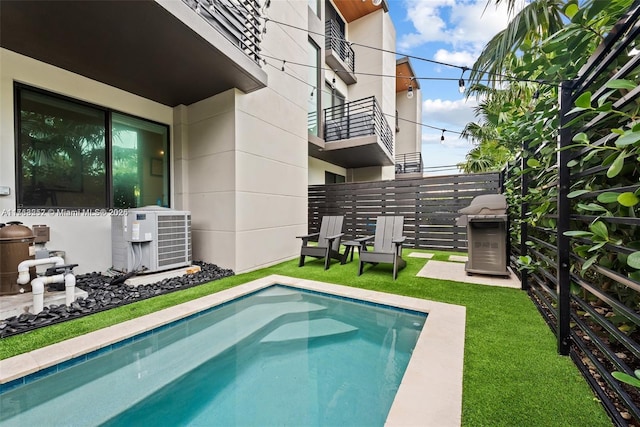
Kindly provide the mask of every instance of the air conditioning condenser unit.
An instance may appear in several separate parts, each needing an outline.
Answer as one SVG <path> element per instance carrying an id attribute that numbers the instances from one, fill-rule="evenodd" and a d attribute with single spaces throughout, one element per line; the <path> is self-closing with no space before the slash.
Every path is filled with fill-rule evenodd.
<path id="1" fill-rule="evenodd" d="M 139 272 L 150 273 L 192 265 L 191 227 L 191 216 L 189 211 L 181 211 L 155 206 L 149 206 L 141 208 L 129 209 L 126 215 L 118 216 L 112 216 L 112 269 L 122 272 Z"/>

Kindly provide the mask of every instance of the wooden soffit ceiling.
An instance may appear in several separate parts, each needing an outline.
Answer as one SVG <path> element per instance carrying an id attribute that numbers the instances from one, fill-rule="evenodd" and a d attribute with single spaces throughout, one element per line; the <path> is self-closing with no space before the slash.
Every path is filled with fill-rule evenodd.
<path id="1" fill-rule="evenodd" d="M 396 65 L 396 93 L 406 91 L 408 87 L 410 82 L 415 89 L 420 89 L 419 81 L 415 80 L 411 82 L 411 78 L 416 77 L 408 58 L 404 57 L 397 60 Z"/>
<path id="2" fill-rule="evenodd" d="M 388 5 L 387 0 L 382 0 L 381 4 L 377 6 L 374 5 L 372 0 L 333 0 L 334 4 L 346 21 L 349 23 L 380 9 L 382 9 L 386 12 L 388 12 Z"/>

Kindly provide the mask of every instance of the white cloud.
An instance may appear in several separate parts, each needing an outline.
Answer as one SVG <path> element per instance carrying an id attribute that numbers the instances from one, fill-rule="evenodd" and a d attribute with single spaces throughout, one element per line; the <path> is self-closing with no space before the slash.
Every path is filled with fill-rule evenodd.
<path id="1" fill-rule="evenodd" d="M 449 64 L 469 67 L 473 67 L 472 66 L 479 55 L 479 52 L 459 51 L 450 51 L 443 49 L 439 49 L 434 56 L 435 61 L 443 62 Z"/>
<path id="2" fill-rule="evenodd" d="M 442 146 L 448 148 L 464 148 L 468 151 L 472 147 L 471 143 L 465 139 L 461 139 L 458 134 L 444 132 L 444 137 L 446 138 L 442 141 L 442 133 L 433 133 L 429 132 L 423 132 L 422 137 L 422 143 L 423 147 L 428 146 L 432 147 L 435 145 Z"/>
<path id="3" fill-rule="evenodd" d="M 426 173 L 429 175 L 443 175 L 454 174 L 459 172 L 455 165 L 465 161 L 465 156 L 473 146 L 468 142 L 445 134 L 445 141 L 440 140 L 441 134 L 431 133 L 423 133 L 422 144 L 423 161 Z"/>
<path id="4" fill-rule="evenodd" d="M 444 123 L 443 128 L 457 131 L 461 131 L 465 126 L 468 123 L 476 120 L 474 115 L 473 108 L 477 105 L 477 101 L 473 98 L 461 99 L 453 101 L 449 100 L 433 99 L 425 99 L 422 106 L 423 122 L 431 125 L 433 123 Z M 457 85 L 452 86 L 452 90 L 457 90 Z"/>
<path id="5" fill-rule="evenodd" d="M 492 5 L 486 6 L 486 0 L 406 0 L 407 19 L 412 22 L 415 31 L 400 37 L 398 44 L 400 49 L 405 50 L 429 42 L 440 42 L 451 44 L 455 50 L 463 50 L 471 52 L 477 52 L 498 32 L 505 28 L 510 18 L 505 1 L 497 6 Z"/>

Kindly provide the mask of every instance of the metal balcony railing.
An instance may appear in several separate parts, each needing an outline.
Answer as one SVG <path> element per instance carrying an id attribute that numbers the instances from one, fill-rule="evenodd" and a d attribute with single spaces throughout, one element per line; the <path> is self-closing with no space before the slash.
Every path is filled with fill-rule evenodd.
<path id="1" fill-rule="evenodd" d="M 262 28 L 260 6 L 258 0 L 182 0 L 211 25 L 255 62 L 260 65 L 261 56 L 260 39 Z"/>
<path id="2" fill-rule="evenodd" d="M 396 161 L 395 172 L 396 174 L 415 173 L 423 173 L 423 162 L 422 157 L 420 152 L 401 154 L 396 155 Z"/>
<path id="3" fill-rule="evenodd" d="M 393 136 L 392 131 L 379 106 L 374 96 L 372 96 L 355 101 L 324 109 L 324 136 L 325 142 L 328 142 L 370 135 L 377 135 L 384 146 L 388 150 L 389 154 L 393 155 Z"/>
<path id="4" fill-rule="evenodd" d="M 337 53 L 338 57 L 344 62 L 350 72 L 355 72 L 355 55 L 350 43 L 346 41 L 345 36 L 341 31 L 338 23 L 334 20 L 327 20 L 325 23 L 325 47 L 327 50 L 331 50 Z"/>

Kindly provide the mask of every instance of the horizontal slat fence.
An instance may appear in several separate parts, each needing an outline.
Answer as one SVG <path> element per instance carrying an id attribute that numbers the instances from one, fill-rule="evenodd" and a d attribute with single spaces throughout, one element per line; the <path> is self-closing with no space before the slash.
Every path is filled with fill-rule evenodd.
<path id="1" fill-rule="evenodd" d="M 478 195 L 499 193 L 500 175 L 496 173 L 464 174 L 401 180 L 315 185 L 309 187 L 309 232 L 318 232 L 322 216 L 328 215 L 344 215 L 345 219 L 344 225 L 345 239 L 349 240 L 373 234 L 375 227 L 376 217 L 382 215 L 404 215 L 404 233 L 407 238 L 405 247 L 453 250 L 467 250 L 466 227 L 456 226 L 455 222 L 460 215 L 457 211 L 469 205 L 472 199 Z"/>

